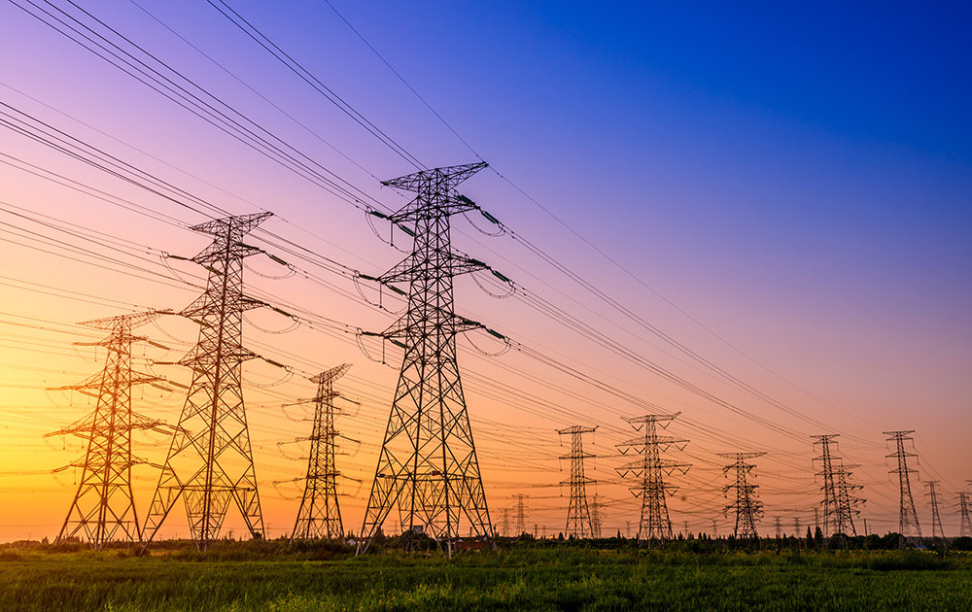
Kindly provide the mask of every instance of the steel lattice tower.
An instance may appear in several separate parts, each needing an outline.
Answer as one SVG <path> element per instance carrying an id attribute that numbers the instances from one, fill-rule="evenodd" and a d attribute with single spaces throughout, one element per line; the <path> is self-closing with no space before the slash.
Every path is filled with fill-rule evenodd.
<path id="1" fill-rule="evenodd" d="M 670 540 L 674 537 L 665 496 L 673 495 L 677 487 L 664 483 L 664 474 L 672 475 L 676 470 L 686 473 L 690 465 L 661 458 L 661 454 L 672 446 L 683 451 L 689 440 L 657 435 L 659 427 L 665 429 L 679 413 L 668 415 L 648 415 L 626 419 L 641 435 L 616 445 L 623 455 L 632 450 L 641 455 L 638 460 L 616 469 L 623 479 L 630 473 L 640 479 L 640 483 L 631 488 L 632 492 L 642 500 L 641 516 L 637 538 L 651 543 Z"/>
<path id="2" fill-rule="evenodd" d="M 602 527 L 601 504 L 598 499 L 598 495 L 595 494 L 591 503 L 592 529 L 592 538 L 602 538 Z"/>
<path id="3" fill-rule="evenodd" d="M 960 533 L 961 537 L 968 537 L 972 536 L 972 519 L 970 519 L 968 493 L 966 492 L 961 492 L 958 494 L 959 502 L 959 508 L 961 524 L 961 529 Z"/>
<path id="4" fill-rule="evenodd" d="M 561 481 L 561 484 L 570 484 L 570 499 L 568 510 L 565 535 L 581 538 L 593 537 L 594 529 L 592 517 L 586 493 L 586 485 L 596 483 L 594 479 L 586 477 L 584 463 L 585 458 L 591 458 L 595 456 L 583 451 L 583 434 L 596 432 L 597 426 L 590 428 L 579 426 L 572 426 L 565 429 L 557 430 L 559 435 L 571 435 L 571 451 L 569 455 L 561 456 L 560 459 L 571 459 L 571 470 L 570 481 Z"/>
<path id="5" fill-rule="evenodd" d="M 179 363 L 192 369 L 192 381 L 146 521 L 147 547 L 181 496 L 184 500 L 191 534 L 200 549 L 206 549 L 211 541 L 218 537 L 231 500 L 235 501 L 252 536 L 263 538 L 264 528 L 242 390 L 242 362 L 256 356 L 242 346 L 242 316 L 244 311 L 266 304 L 243 295 L 243 258 L 262 251 L 242 242 L 244 236 L 269 217 L 270 212 L 215 220 L 190 228 L 215 237 L 211 245 L 192 259 L 209 271 L 206 291 L 180 314 L 201 324 L 197 345 Z"/>
<path id="6" fill-rule="evenodd" d="M 913 440 L 909 435 L 915 430 L 883 432 L 889 436 L 888 441 L 895 442 L 896 452 L 886 456 L 897 460 L 897 468 L 888 473 L 898 474 L 900 498 L 899 511 L 899 534 L 902 546 L 908 537 L 916 537 L 921 542 L 921 530 L 910 486 L 910 474 L 918 471 L 908 467 L 907 461 L 908 457 L 917 457 L 916 453 L 906 453 L 905 442 Z"/>
<path id="7" fill-rule="evenodd" d="M 306 438 L 311 444 L 305 481 L 305 487 L 291 539 L 338 539 L 344 537 L 344 533 L 337 493 L 337 478 L 341 475 L 336 466 L 336 439 L 339 435 L 334 424 L 335 415 L 341 413 L 333 401 L 341 395 L 334 390 L 333 383 L 348 371 L 350 364 L 344 364 L 318 374 L 310 380 L 318 385 L 314 400 L 315 410 L 311 437 Z"/>
<path id="8" fill-rule="evenodd" d="M 823 512 L 823 537 L 857 535 L 853 517 L 860 512 L 854 507 L 863 500 L 852 495 L 852 491 L 862 487 L 850 483 L 847 478 L 853 473 L 847 470 L 850 466 L 843 466 L 840 458 L 833 455 L 832 449 L 837 444 L 835 440 L 840 434 L 826 434 L 813 436 L 815 446 L 820 446 L 820 456 L 814 459 L 821 462 L 821 471 L 816 474 L 824 479 L 820 490 L 824 493 L 821 505 Z"/>
<path id="9" fill-rule="evenodd" d="M 736 495 L 735 501 L 725 506 L 724 512 L 727 517 L 730 510 L 735 511 L 736 519 L 734 534 L 737 539 L 743 539 L 747 538 L 758 539 L 756 527 L 757 520 L 763 515 L 762 504 L 755 495 L 758 485 L 748 484 L 747 475 L 755 468 L 755 464 L 747 463 L 747 459 L 752 459 L 765 455 L 765 452 L 743 452 L 741 453 L 720 453 L 720 455 L 734 461 L 732 464 L 725 466 L 723 471 L 726 475 L 731 470 L 735 470 L 735 483 L 724 486 L 724 492 L 728 493 L 729 489 L 735 489 Z"/>
<path id="10" fill-rule="evenodd" d="M 510 510 L 509 508 L 502 508 L 502 530 L 501 535 L 509 538 L 510 532 L 510 522 L 509 518 Z"/>
<path id="11" fill-rule="evenodd" d="M 453 279 L 459 275 L 487 269 L 485 264 L 456 253 L 451 247 L 450 216 L 479 209 L 471 200 L 457 193 L 455 187 L 487 166 L 482 163 L 426 170 L 382 183 L 388 186 L 417 193 L 416 198 L 387 220 L 414 235 L 412 254 L 378 279 L 382 284 L 409 283 L 407 313 L 380 336 L 404 346 L 404 358 L 363 523 L 359 553 L 364 553 L 393 507 L 398 507 L 403 528 L 411 533 L 422 531 L 434 538 L 443 552 L 450 557 L 464 516 L 476 538 L 489 542 L 493 533 L 457 361 L 456 334 L 483 326 L 454 314 Z"/>
<path id="12" fill-rule="evenodd" d="M 526 518 L 524 500 L 524 495 L 518 493 L 516 511 L 516 524 L 515 528 L 516 536 L 518 537 L 526 533 Z"/>
<path id="13" fill-rule="evenodd" d="M 110 331 L 109 336 L 100 342 L 80 344 L 106 347 L 107 351 L 105 366 L 102 371 L 79 384 L 58 388 L 62 390 L 72 390 L 93 396 L 97 401 L 94 412 L 69 426 L 45 436 L 72 434 L 88 441 L 80 482 L 66 518 L 57 538 L 57 543 L 83 533 L 85 539 L 97 550 L 101 550 L 111 541 L 141 541 L 141 532 L 131 486 L 131 467 L 145 461 L 132 456 L 132 430 L 164 431 L 162 422 L 138 415 L 132 411 L 132 385 L 157 383 L 163 379 L 132 370 L 131 350 L 134 342 L 149 340 L 132 334 L 132 329 L 161 316 L 160 311 L 125 315 L 81 323 L 87 326 Z"/>
<path id="14" fill-rule="evenodd" d="M 938 495 L 938 486 L 941 481 L 934 480 L 923 483 L 928 487 L 927 494 L 932 516 L 932 535 L 933 539 L 943 542 L 945 541 L 945 536 L 939 512 Z"/>

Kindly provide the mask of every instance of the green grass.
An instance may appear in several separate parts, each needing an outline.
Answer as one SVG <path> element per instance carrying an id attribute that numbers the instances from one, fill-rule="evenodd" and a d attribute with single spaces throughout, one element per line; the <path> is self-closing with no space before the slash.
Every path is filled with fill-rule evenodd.
<path id="1" fill-rule="evenodd" d="M 436 556 L 405 556 L 391 551 L 356 559 L 343 553 L 291 552 L 251 561 L 237 549 L 207 553 L 184 552 L 139 558 L 119 553 L 0 552 L 0 611 L 111 610 L 202 610 L 265 611 L 356 610 L 368 611 L 545 610 L 609 611 L 615 610 L 972 610 L 972 564 L 969 556 L 945 556 L 923 551 L 780 554 L 657 552 L 637 550 L 599 550 L 562 546 L 463 554 L 450 561 Z M 321 555 L 332 560 L 307 560 Z"/>

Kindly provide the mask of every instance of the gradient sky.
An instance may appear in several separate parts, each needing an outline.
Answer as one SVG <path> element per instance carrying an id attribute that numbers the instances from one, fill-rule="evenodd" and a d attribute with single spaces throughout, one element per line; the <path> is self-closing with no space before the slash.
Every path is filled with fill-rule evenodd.
<path id="1" fill-rule="evenodd" d="M 628 3 L 332 3 L 484 160 L 645 283 L 639 284 L 492 172 L 483 172 L 462 190 L 520 234 L 656 326 L 754 387 L 828 426 L 824 432 L 695 368 L 512 240 L 482 236 L 466 219 L 455 219 L 455 245 L 658 364 L 807 440 L 803 444 L 668 384 L 513 300 L 490 299 L 468 279 L 457 281 L 457 311 L 680 415 L 669 431 L 692 440 L 683 457 L 694 464 L 670 506 L 675 528 L 709 529 L 723 505 L 720 451 L 766 449 L 758 468 L 769 530 L 775 517 L 808 523 L 816 501 L 809 434 L 841 432 L 846 462 L 857 464 L 871 530 L 884 532 L 896 526 L 897 490 L 887 471 L 884 429 L 915 429 L 920 478 L 943 480 L 946 532 L 958 532 L 952 500 L 970 477 L 968 376 L 972 358 L 972 109 L 967 5 L 816 4 L 645 8 Z M 265 208 L 281 215 L 266 227 L 321 254 L 373 275 L 393 265 L 402 256 L 376 238 L 360 213 L 214 129 L 8 3 L 0 7 L 0 98 L 239 214 Z M 84 415 L 90 403 L 42 388 L 70 384 L 98 370 L 103 353 L 70 344 L 91 338 L 81 328 L 54 326 L 117 314 L 127 305 L 177 309 L 192 301 L 194 292 L 129 277 L 6 241 L 0 243 L 4 262 L 0 343 L 0 540 L 55 535 L 73 493 L 71 469 L 52 479 L 46 472 L 79 457 L 79 441 L 39 437 Z M 629 435 L 619 417 L 639 410 L 517 353 L 487 359 L 461 339 L 460 356 L 494 524 L 519 492 L 530 496 L 528 522 L 562 530 L 567 499 L 556 427 L 599 424 L 590 475 L 598 479 L 609 532 L 637 521 L 638 504 L 613 471 L 622 462 L 613 445 Z M 137 1 L 149 12 L 317 134 L 307 132 L 131 3 L 84 1 L 82 7 L 393 209 L 407 201 L 376 183 L 413 170 L 204 3 Z M 234 2 L 230 4 L 360 112 L 429 166 L 474 162 L 476 158 L 323 2 Z M 362 443 L 339 460 L 356 482 L 345 483 L 345 525 L 357 531 L 397 373 L 394 367 L 369 362 L 354 345 L 304 328 L 278 335 L 289 323 L 270 313 L 251 313 L 245 337 L 260 352 L 312 372 L 346 361 L 355 364 L 343 390 L 360 401 L 341 429 Z M 298 487 L 281 482 L 301 475 L 300 447 L 278 451 L 277 442 L 309 433 L 279 404 L 312 394 L 312 386 L 298 377 L 275 386 L 281 371 L 252 362 L 245 367 L 258 476 L 271 537 L 288 531 L 296 514 Z M 175 254 L 190 256 L 207 245 L 205 237 L 145 219 L 0 164 L 0 201 Z M 251 261 L 246 282 L 254 291 L 363 329 L 382 329 L 390 318 L 301 277 L 273 280 L 281 269 L 264 259 Z M 0 128 L 1 151 L 193 223 L 202 219 Z M 193 325 L 172 320 L 144 332 L 174 350 L 146 352 L 154 360 L 173 360 L 195 340 Z M 144 392 L 135 410 L 176 421 L 183 400 L 178 393 Z M 24 290 L 23 280 L 123 301 L 113 307 Z M 138 509 L 143 515 L 158 473 L 138 467 Z M 160 463 L 167 440 L 149 435 L 135 453 Z M 924 530 L 931 531 L 922 485 L 912 483 Z M 184 515 L 175 513 L 165 533 L 186 533 Z M 180 274 L 201 278 L 204 271 L 173 262 Z M 500 348 L 481 334 L 472 340 L 487 352 Z M 163 373 L 185 383 L 188 373 L 169 367 Z M 353 294 L 354 285 L 313 270 Z M 30 226 L 3 211 L 0 221 Z M 226 527 L 241 531 L 232 510 Z"/>

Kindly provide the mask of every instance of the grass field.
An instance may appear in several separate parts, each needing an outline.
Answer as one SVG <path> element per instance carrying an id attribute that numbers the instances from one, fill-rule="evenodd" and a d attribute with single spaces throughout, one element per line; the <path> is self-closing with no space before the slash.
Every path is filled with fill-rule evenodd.
<path id="1" fill-rule="evenodd" d="M 354 610 L 368 611 L 545 610 L 972 610 L 972 558 L 922 551 L 810 553 L 726 553 L 650 552 L 636 549 L 596 550 L 573 546 L 463 553 L 450 561 L 436 555 L 406 556 L 391 551 L 356 559 L 340 552 L 252 554 L 246 551 L 158 553 L 141 559 L 122 552 L 0 552 L 0 611 L 145 610 L 255 610 L 265 611 Z"/>

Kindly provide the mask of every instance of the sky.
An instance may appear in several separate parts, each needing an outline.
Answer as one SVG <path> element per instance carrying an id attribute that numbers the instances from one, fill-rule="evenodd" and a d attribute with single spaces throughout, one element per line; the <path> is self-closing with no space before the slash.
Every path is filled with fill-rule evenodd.
<path id="1" fill-rule="evenodd" d="M 359 197 L 396 210 L 408 199 L 378 182 L 415 171 L 409 162 L 362 127 L 361 116 L 427 167 L 489 161 L 461 190 L 527 242 L 613 301 L 603 301 L 508 234 L 496 236 L 484 217 L 453 218 L 453 245 L 513 279 L 520 289 L 506 298 L 490 275 L 456 280 L 456 310 L 526 346 L 677 417 L 668 432 L 692 442 L 665 455 L 691 464 L 669 506 L 675 529 L 727 531 L 722 452 L 762 450 L 756 472 L 769 532 L 774 519 L 807 525 L 820 498 L 810 434 L 841 433 L 840 455 L 853 466 L 871 531 L 885 533 L 897 525 L 898 494 L 883 430 L 914 430 L 917 475 L 911 486 L 924 532 L 932 529 L 922 481 L 941 480 L 945 532 L 957 536 L 956 493 L 967 488 L 968 367 L 972 364 L 972 242 L 972 115 L 967 5 L 872 4 L 643 6 L 637 3 L 274 2 L 226 2 L 306 70 L 307 80 L 285 67 L 207 2 L 50 2 L 44 14 L 24 0 L 0 5 L 0 111 L 20 110 L 234 214 L 272 210 L 267 229 L 316 255 L 284 253 L 280 240 L 254 233 L 259 245 L 299 269 L 293 272 L 262 256 L 247 261 L 246 291 L 306 317 L 300 326 L 272 311 L 248 312 L 243 343 L 294 371 L 255 360 L 244 365 L 246 401 L 268 535 L 287 534 L 296 514 L 307 443 L 280 444 L 309 433 L 306 409 L 288 405 L 314 392 L 306 376 L 345 362 L 354 364 L 341 389 L 351 399 L 338 426 L 350 439 L 339 459 L 345 528 L 359 530 L 402 353 L 372 340 L 362 353 L 351 330 L 382 330 L 404 304 L 384 292 L 385 312 L 365 304 L 379 293 L 319 266 L 321 256 L 374 276 L 404 258 L 408 237 L 369 220 L 352 205 L 207 122 L 55 31 L 19 5 L 50 21 L 73 16 L 150 64 L 220 108 L 351 184 Z M 105 350 L 73 344 L 99 338 L 77 322 L 148 308 L 180 309 L 194 300 L 206 270 L 164 255 L 193 256 L 208 239 L 185 228 L 207 218 L 0 126 L 0 253 L 9 266 L 0 275 L 0 541 L 56 536 L 77 484 L 77 468 L 51 471 L 79 460 L 83 439 L 43 435 L 81 419 L 94 405 L 78 392 L 52 391 L 100 371 Z M 479 331 L 459 341 L 459 359 L 493 521 L 526 494 L 529 524 L 553 534 L 565 525 L 569 467 L 557 428 L 596 425 L 588 464 L 609 533 L 637 523 L 639 504 L 614 469 L 628 461 L 615 446 L 636 433 L 622 420 L 646 409 L 530 357 Z M 189 372 L 157 363 L 177 360 L 197 339 L 193 323 L 170 316 L 139 331 L 169 349 L 140 348 L 136 365 L 187 385 Z M 137 434 L 136 505 L 144 517 L 168 444 L 165 435 Z M 185 396 L 175 387 L 137 391 L 134 410 L 175 423 Z M 576 333 L 577 321 L 628 350 L 627 358 Z M 175 512 L 160 535 L 186 535 L 185 514 Z M 703 396 L 657 376 L 654 365 L 705 391 Z M 538 312 L 537 301 L 563 309 L 572 326 Z M 320 92 L 323 88 L 361 114 L 357 122 Z M 240 518 L 231 510 L 225 530 L 242 534 Z M 84 183 L 88 195 L 64 186 L 65 179 Z M 35 223 L 40 215 L 74 234 Z M 91 194 L 126 198 L 112 204 Z M 37 174 L 60 174 L 60 185 Z"/>

